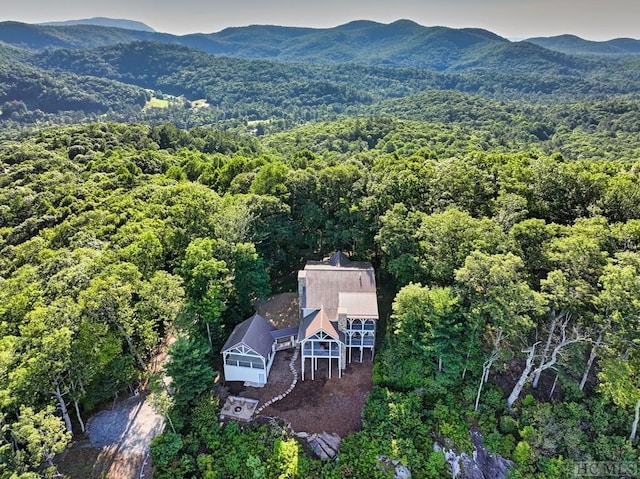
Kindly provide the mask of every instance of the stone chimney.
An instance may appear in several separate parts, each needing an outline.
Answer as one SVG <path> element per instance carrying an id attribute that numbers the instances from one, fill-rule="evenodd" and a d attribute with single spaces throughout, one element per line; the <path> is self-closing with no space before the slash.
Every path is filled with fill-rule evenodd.
<path id="1" fill-rule="evenodd" d="M 346 308 L 338 308 L 338 327 L 339 331 L 343 333 L 345 337 L 345 341 L 348 341 L 349 337 L 347 331 L 347 312 Z M 342 370 L 346 369 L 347 348 L 345 343 L 341 341 L 341 362 L 340 366 Z"/>
<path id="2" fill-rule="evenodd" d="M 306 271 L 302 270 L 298 271 L 298 292 L 300 300 L 300 306 L 301 308 L 305 306 L 303 303 L 303 299 L 306 292 Z"/>

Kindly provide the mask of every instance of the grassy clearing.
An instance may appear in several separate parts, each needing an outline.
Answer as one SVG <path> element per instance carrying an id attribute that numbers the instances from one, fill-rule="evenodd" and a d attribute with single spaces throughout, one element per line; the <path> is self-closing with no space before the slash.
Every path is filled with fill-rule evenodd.
<path id="1" fill-rule="evenodd" d="M 155 98 L 152 98 L 148 101 L 147 102 L 144 107 L 145 109 L 152 108 L 168 108 L 169 106 L 169 101 L 165 99 L 161 99 L 157 98 L 153 97 Z"/>

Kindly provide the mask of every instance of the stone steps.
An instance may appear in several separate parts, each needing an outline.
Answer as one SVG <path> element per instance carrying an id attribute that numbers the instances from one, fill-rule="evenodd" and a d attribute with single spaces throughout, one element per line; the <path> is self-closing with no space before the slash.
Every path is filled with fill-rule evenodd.
<path id="1" fill-rule="evenodd" d="M 323 460 L 335 459 L 341 443 L 340 437 L 335 434 L 331 434 L 324 432 L 319 434 L 313 434 L 307 437 L 307 441 L 318 457 Z"/>
<path id="2" fill-rule="evenodd" d="M 281 400 L 289 394 L 293 390 L 297 383 L 298 379 L 298 373 L 295 365 L 299 352 L 299 347 L 296 347 L 293 355 L 289 363 L 289 369 L 291 370 L 293 377 L 292 383 L 285 392 L 267 401 L 255 410 L 254 415 L 260 414 L 265 408 L 278 401 Z"/>

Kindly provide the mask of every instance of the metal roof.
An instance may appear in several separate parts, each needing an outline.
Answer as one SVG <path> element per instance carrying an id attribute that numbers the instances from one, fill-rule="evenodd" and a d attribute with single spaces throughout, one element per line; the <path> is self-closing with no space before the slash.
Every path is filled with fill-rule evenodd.
<path id="1" fill-rule="evenodd" d="M 240 323 L 236 326 L 224 345 L 222 351 L 223 352 L 241 345 L 247 346 L 263 357 L 267 358 L 274 342 L 274 338 L 271 333 L 276 329 L 265 319 L 256 313 L 251 317 Z"/>
<path id="2" fill-rule="evenodd" d="M 340 293 L 371 293 L 376 294 L 376 283 L 374 270 L 371 264 L 367 262 L 354 262 L 347 259 L 341 252 L 337 252 L 324 262 L 309 261 L 305 267 L 304 273 L 305 289 L 301 301 L 301 309 L 323 309 L 330 321 L 336 320 Z M 370 303 L 366 309 L 370 312 L 374 307 Z M 374 305 L 377 311 L 377 299 Z M 373 298 L 369 295 L 367 301 Z"/>
<path id="3" fill-rule="evenodd" d="M 296 327 L 292 327 L 281 329 L 277 329 L 273 331 L 271 331 L 271 335 L 274 339 L 278 339 L 289 336 L 297 336 L 297 335 L 299 331 L 299 326 L 294 326 Z"/>
<path id="4" fill-rule="evenodd" d="M 377 298 L 376 293 L 347 293 L 341 292 L 339 295 L 338 308 L 346 311 L 348 317 L 367 318 L 379 318 Z"/>

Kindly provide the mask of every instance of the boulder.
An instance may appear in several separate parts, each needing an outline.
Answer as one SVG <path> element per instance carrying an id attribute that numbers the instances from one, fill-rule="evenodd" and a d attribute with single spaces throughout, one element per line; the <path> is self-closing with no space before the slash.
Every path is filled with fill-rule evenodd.
<path id="1" fill-rule="evenodd" d="M 406 465 L 402 464 L 400 460 L 392 460 L 385 456 L 379 456 L 378 460 L 381 464 L 379 468 L 387 471 L 393 468 L 394 479 L 412 479 L 412 474 Z"/>
<path id="2" fill-rule="evenodd" d="M 452 479 L 506 479 L 513 462 L 502 457 L 491 453 L 484 448 L 482 436 L 480 432 L 476 430 L 471 430 L 471 438 L 474 449 L 472 457 L 465 453 L 457 454 L 451 450 L 445 450 L 436 443 L 433 449 L 444 453 L 446 459 L 450 466 L 451 475 Z"/>
<path id="3" fill-rule="evenodd" d="M 340 448 L 341 441 L 340 437 L 336 434 L 329 434 L 325 432 L 323 432 L 319 437 L 330 447 L 334 450 L 336 451 Z"/>

